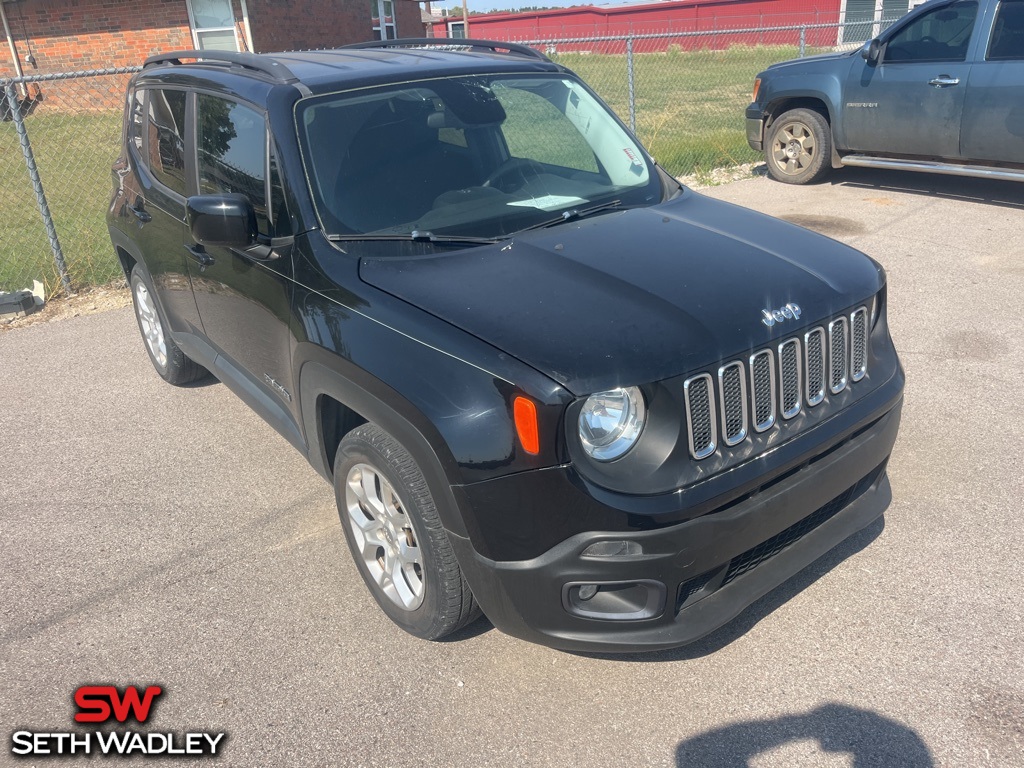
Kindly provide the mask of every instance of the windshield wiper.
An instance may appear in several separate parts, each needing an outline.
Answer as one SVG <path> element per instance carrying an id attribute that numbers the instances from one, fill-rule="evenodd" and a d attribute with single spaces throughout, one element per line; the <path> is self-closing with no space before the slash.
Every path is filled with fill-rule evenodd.
<path id="1" fill-rule="evenodd" d="M 613 200 L 608 202 L 598 204 L 584 208 L 572 209 L 564 211 L 556 218 L 527 227 L 518 231 L 521 232 L 552 227 L 564 223 L 581 219 L 593 214 L 621 206 L 621 200 Z"/>
<path id="2" fill-rule="evenodd" d="M 491 238 L 456 235 L 449 236 L 445 235 L 437 235 L 428 231 L 415 230 L 408 234 L 354 234 L 350 235 L 332 234 L 325 235 L 330 242 L 394 241 L 415 242 L 427 242 L 437 244 L 467 245 L 486 244 L 494 244 L 506 238 Z"/>

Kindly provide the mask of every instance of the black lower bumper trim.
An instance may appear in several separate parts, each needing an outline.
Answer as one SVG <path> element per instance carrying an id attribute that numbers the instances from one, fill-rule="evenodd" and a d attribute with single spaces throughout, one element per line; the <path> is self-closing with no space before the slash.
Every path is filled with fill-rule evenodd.
<path id="1" fill-rule="evenodd" d="M 809 460 L 783 479 L 721 509 L 671 527 L 648 531 L 595 531 L 574 536 L 536 558 L 516 561 L 491 561 L 476 552 L 467 538 L 449 535 L 466 577 L 486 615 L 502 632 L 563 650 L 621 652 L 654 651 L 688 644 L 721 627 L 754 602 L 843 541 L 876 520 L 890 504 L 891 490 L 884 470 L 898 430 L 900 404 L 840 447 Z M 565 585 L 597 585 L 599 598 L 605 584 L 616 591 L 591 613 L 585 600 L 565 607 Z M 629 542 L 622 555 L 594 556 L 587 549 L 600 542 Z M 663 586 L 664 604 L 652 611 L 644 599 L 651 585 Z"/>

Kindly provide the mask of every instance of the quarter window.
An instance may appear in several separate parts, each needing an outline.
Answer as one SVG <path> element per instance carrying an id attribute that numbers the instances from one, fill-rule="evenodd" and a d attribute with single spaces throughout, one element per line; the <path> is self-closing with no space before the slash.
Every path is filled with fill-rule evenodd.
<path id="1" fill-rule="evenodd" d="M 201 194 L 241 194 L 247 197 L 255 209 L 260 233 L 270 236 L 270 223 L 267 207 L 266 174 L 268 141 L 263 115 L 241 104 L 205 94 L 199 94 L 197 98 L 197 138 L 199 189 Z"/>
<path id="2" fill-rule="evenodd" d="M 971 0 L 937 8 L 919 17 L 895 34 L 888 42 L 884 58 L 886 62 L 910 62 L 965 61 L 977 13 L 978 3 Z"/>
<path id="3" fill-rule="evenodd" d="M 1024 0 L 1004 0 L 1000 4 L 994 24 L 989 50 L 987 58 L 992 61 L 1007 60 L 1024 60 Z"/>
<path id="4" fill-rule="evenodd" d="M 148 106 L 148 152 L 147 163 L 153 176 L 162 184 L 171 190 L 181 195 L 185 195 L 185 147 L 184 136 L 186 93 L 181 91 L 153 89 L 149 91 Z"/>

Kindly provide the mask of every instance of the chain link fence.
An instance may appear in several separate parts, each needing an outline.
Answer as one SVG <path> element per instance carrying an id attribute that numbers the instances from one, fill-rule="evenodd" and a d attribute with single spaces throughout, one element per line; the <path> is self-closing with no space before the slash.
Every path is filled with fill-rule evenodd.
<path id="1" fill-rule="evenodd" d="M 703 175 L 717 168 L 758 161 L 761 156 L 750 149 L 745 140 L 744 110 L 751 100 L 754 76 L 773 63 L 806 56 L 858 48 L 897 19 L 882 19 L 870 22 L 824 23 L 763 27 L 759 26 L 695 31 L 639 29 L 623 35 L 568 36 L 551 39 L 507 39 L 536 48 L 581 76 L 625 121 L 664 168 L 675 175 Z"/>
<path id="2" fill-rule="evenodd" d="M 0 292 L 25 288 L 40 279 L 49 295 L 112 281 L 121 274 L 110 244 L 104 217 L 112 186 L 111 166 L 119 151 L 124 93 L 129 76 L 139 69 L 118 69 L 0 80 Z M 529 44 L 578 73 L 611 105 L 667 170 L 676 175 L 703 174 L 718 168 L 760 160 L 746 144 L 743 110 L 749 104 L 754 75 L 773 63 L 812 54 L 855 48 L 890 24 L 892 19 L 865 23 L 742 27 L 695 32 L 649 29 L 613 36 L 583 35 L 540 40 L 505 40 Z"/>
<path id="3" fill-rule="evenodd" d="M 125 87 L 133 69 L 117 69 L 0 80 L 0 228 L 0 291 L 12 291 L 31 287 L 34 280 L 42 282 L 48 295 L 72 292 L 84 286 L 108 283 L 121 275 L 111 247 L 103 212 L 112 191 L 111 167 L 119 151 Z"/>

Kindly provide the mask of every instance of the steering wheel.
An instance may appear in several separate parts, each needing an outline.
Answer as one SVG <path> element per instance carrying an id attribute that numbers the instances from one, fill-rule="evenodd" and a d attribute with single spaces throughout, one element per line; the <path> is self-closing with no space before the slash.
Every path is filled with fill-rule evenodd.
<path id="1" fill-rule="evenodd" d="M 537 161 L 527 158 L 510 157 L 491 173 L 482 184 L 483 187 L 493 187 L 503 191 L 520 188 L 529 180 L 528 175 L 535 177 L 545 172 L 544 167 Z M 511 182 L 514 175 L 518 176 L 522 183 L 511 186 L 506 182 Z"/>
<path id="2" fill-rule="evenodd" d="M 925 36 L 920 38 L 919 42 L 926 43 L 937 43 L 938 41 L 934 38 L 930 36 Z"/>

